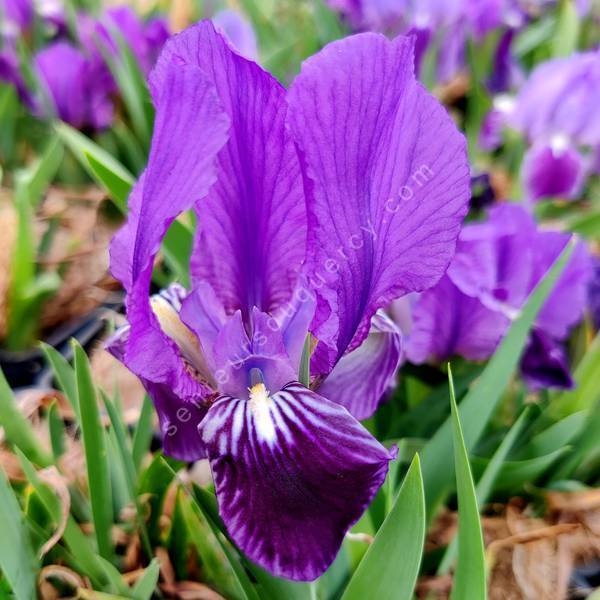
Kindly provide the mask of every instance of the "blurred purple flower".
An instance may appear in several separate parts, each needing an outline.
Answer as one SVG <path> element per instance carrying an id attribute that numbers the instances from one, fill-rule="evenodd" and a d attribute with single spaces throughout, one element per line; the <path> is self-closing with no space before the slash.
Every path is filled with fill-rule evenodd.
<path id="1" fill-rule="evenodd" d="M 518 93 L 510 119 L 510 125 L 524 134 L 530 142 L 548 141 L 555 136 L 563 136 L 572 143 L 595 146 L 600 142 L 600 104 L 597 100 L 597 95 L 600 84 L 600 51 L 592 51 L 549 61 L 538 66 Z"/>
<path id="2" fill-rule="evenodd" d="M 561 138 L 555 137 L 551 144 L 534 144 L 526 153 L 522 167 L 523 179 L 527 195 L 533 201 L 551 197 L 557 197 L 567 199 L 576 198 L 579 194 L 585 177 L 586 171 L 584 159 L 576 149 L 567 145 Z"/>
<path id="3" fill-rule="evenodd" d="M 407 345 L 407 357 L 414 362 L 421 363 L 431 359 L 442 362 L 457 354 L 473 361 L 490 357 L 529 295 L 551 266 L 569 240 L 569 234 L 539 230 L 531 216 L 521 207 L 514 205 L 500 205 L 490 210 L 488 221 L 466 226 L 461 233 L 455 257 L 449 267 L 446 275 L 438 285 L 422 294 L 414 307 L 412 332 Z M 584 244 L 579 242 L 570 261 L 538 316 L 522 365 L 528 383 L 533 385 L 537 377 L 540 385 L 570 385 L 569 373 L 558 376 L 565 361 L 560 346 L 572 327 L 581 320 L 586 304 L 587 286 L 591 275 L 589 254 Z"/>
<path id="4" fill-rule="evenodd" d="M 35 55 L 33 64 L 43 90 L 42 96 L 36 100 L 36 111 L 40 116 L 47 117 L 55 115 L 76 128 L 92 127 L 97 129 L 107 127 L 113 119 L 113 106 L 109 90 L 97 76 L 92 62 L 79 50 L 67 42 L 60 41 L 51 44 Z"/>
<path id="5" fill-rule="evenodd" d="M 80 37 L 85 48 L 94 61 L 100 64 L 104 64 L 103 50 L 109 53 L 114 57 L 118 57 L 120 37 L 127 45 L 136 59 L 143 73 L 148 74 L 155 62 L 164 44 L 169 36 L 168 26 L 164 18 L 154 18 L 145 23 L 141 19 L 131 7 L 123 5 L 107 9 L 99 20 L 94 19 L 87 14 L 81 13 L 78 19 Z"/>
<path id="6" fill-rule="evenodd" d="M 143 381 L 158 410 L 166 452 L 185 460 L 209 457 L 221 515 L 233 540 L 250 558 L 273 573 L 299 580 L 313 580 L 331 564 L 349 527 L 359 518 L 383 481 L 394 452 L 386 450 L 355 420 L 370 415 L 394 378 L 400 359 L 400 332 L 380 310 L 397 297 L 435 285 L 449 263 L 468 203 L 469 173 L 464 139 L 440 104 L 414 80 L 411 39 L 364 34 L 337 41 L 306 61 L 288 92 L 271 75 L 233 50 L 211 22 L 202 22 L 169 40 L 149 80 L 157 117 L 148 166 L 131 195 L 129 220 L 111 244 L 111 269 L 126 289 L 128 325 L 113 338 L 110 349 Z M 191 263 L 192 291 L 175 288 L 148 300 L 153 261 L 167 228 L 180 213 L 194 207 L 198 223 Z M 307 331 L 313 334 L 310 387 L 296 382 Z"/>
<path id="7" fill-rule="evenodd" d="M 34 14 L 34 5 L 33 0 L 0 0 L 0 17 L 2 17 L 2 27 L 0 31 L 2 36 L 11 37 L 15 36 L 20 32 L 29 28 L 33 22 Z"/>
<path id="8" fill-rule="evenodd" d="M 600 86 L 600 50 L 549 61 L 537 67 L 518 94 L 507 120 L 509 125 L 521 132 L 532 145 L 527 154 L 523 170 L 525 190 L 529 198 L 538 200 L 552 196 L 572 198 L 579 194 L 587 174 L 587 159 L 582 153 L 583 149 L 596 148 L 600 145 L 600 104 L 597 99 Z"/>

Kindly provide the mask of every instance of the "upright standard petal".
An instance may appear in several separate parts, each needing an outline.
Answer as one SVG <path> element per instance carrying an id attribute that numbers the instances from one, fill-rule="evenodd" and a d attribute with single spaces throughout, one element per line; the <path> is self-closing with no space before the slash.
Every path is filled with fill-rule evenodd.
<path id="1" fill-rule="evenodd" d="M 285 127 L 286 106 L 284 89 L 272 76 L 257 65 L 236 53 L 210 21 L 205 21 L 172 38 L 167 44 L 151 80 L 151 88 L 159 87 L 163 77 L 163 64 L 171 59 L 198 67 L 211 79 L 222 105 L 232 124 L 229 140 L 218 156 L 216 182 L 198 208 L 199 219 L 191 268 L 195 280 L 209 282 L 229 314 L 239 309 L 247 320 L 253 306 L 270 313 L 291 297 L 305 253 L 306 241 L 306 211 L 300 170 L 294 145 Z"/>
<path id="2" fill-rule="evenodd" d="M 396 454 L 384 448 L 341 406 L 318 395 L 294 382 L 270 397 L 263 384 L 253 387 L 248 401 L 225 397 L 213 404 L 199 429 L 207 448 L 216 488 L 220 514 L 233 540 L 249 558 L 276 575 L 298 580 L 314 580 L 332 563 L 347 531 L 360 517 L 385 479 L 389 462 Z"/>
<path id="3" fill-rule="evenodd" d="M 114 239 L 111 248 L 111 269 L 115 277 L 121 281 L 127 292 L 127 313 L 131 331 L 125 354 L 125 364 L 141 378 L 154 383 L 168 385 L 176 396 L 185 400 L 193 400 L 210 392 L 210 388 L 190 368 L 176 343 L 161 329 L 159 321 L 150 309 L 149 288 L 154 259 L 163 238 L 172 221 L 206 194 L 215 177 L 214 161 L 217 153 L 226 141 L 228 119 L 221 109 L 213 87 L 197 67 L 172 63 L 163 66 L 164 76 L 161 88 L 155 90 L 156 118 L 151 150 L 147 170 L 135 187 L 129 202 L 130 213 L 127 223 Z"/>
<path id="4" fill-rule="evenodd" d="M 402 336 L 397 326 L 382 311 L 378 311 L 372 320 L 370 333 L 360 346 L 342 357 L 325 380 L 317 389 L 318 393 L 342 405 L 358 420 L 369 418 L 376 410 L 383 396 L 394 384 L 402 353 Z"/>
<path id="5" fill-rule="evenodd" d="M 390 41 L 376 34 L 362 34 L 334 42 L 305 62 L 288 95 L 290 125 L 303 157 L 309 217 L 310 279 L 319 297 L 313 329 L 325 349 L 317 347 L 312 364 L 318 372 L 327 372 L 344 353 L 359 346 L 369 331 L 370 320 L 378 308 L 407 293 L 427 289 L 439 280 L 453 255 L 460 226 L 468 206 L 470 183 L 465 141 L 442 106 L 414 79 L 412 41 L 406 37 Z"/>

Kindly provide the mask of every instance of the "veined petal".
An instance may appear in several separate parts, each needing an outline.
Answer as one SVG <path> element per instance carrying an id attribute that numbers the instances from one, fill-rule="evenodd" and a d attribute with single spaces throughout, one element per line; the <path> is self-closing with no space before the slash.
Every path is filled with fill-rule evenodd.
<path id="1" fill-rule="evenodd" d="M 129 199 L 129 217 L 127 223 L 115 237 L 111 245 L 111 269 L 114 276 L 121 281 L 127 292 L 127 315 L 131 330 L 125 353 L 125 364 L 142 379 L 159 384 L 167 384 L 175 395 L 183 399 L 195 399 L 210 392 L 210 388 L 190 372 L 174 340 L 164 333 L 150 307 L 149 288 L 154 259 L 164 235 L 174 219 L 205 195 L 214 178 L 215 173 L 213 165 L 216 154 L 225 142 L 228 120 L 220 107 L 212 85 L 196 67 L 171 63 L 165 67 L 163 85 L 155 91 L 156 119 L 148 167 L 136 185 Z"/>
<path id="2" fill-rule="evenodd" d="M 322 344 L 334 349 L 334 353 L 318 350 L 313 364 L 319 372 L 327 372 L 346 351 L 356 348 L 368 334 L 371 318 L 378 308 L 407 293 L 428 288 L 439 280 L 451 259 L 470 193 L 470 180 L 465 141 L 442 106 L 414 79 L 412 42 L 408 37 L 390 41 L 376 34 L 360 34 L 333 43 L 305 62 L 288 95 L 290 126 L 304 159 L 309 218 L 309 247 L 315 252 L 310 256 L 309 279 L 319 296 L 313 330 Z"/>
<path id="3" fill-rule="evenodd" d="M 249 401 L 225 397 L 214 404 L 199 429 L 207 448 L 216 488 L 220 514 L 233 540 L 249 558 L 276 575 L 298 580 L 314 580 L 332 563 L 349 528 L 362 514 L 385 479 L 389 462 L 396 454 L 384 448 L 341 406 L 322 397 L 295 382 L 269 398 L 264 386 L 256 386 Z"/>
<path id="4" fill-rule="evenodd" d="M 195 281 L 209 281 L 229 315 L 239 308 L 246 320 L 253 306 L 265 312 L 272 312 L 292 295 L 306 247 L 306 210 L 298 158 L 291 138 L 285 127 L 286 106 L 284 89 L 274 78 L 255 63 L 244 58 L 233 50 L 211 22 L 205 21 L 188 29 L 168 42 L 151 78 L 151 88 L 162 85 L 164 61 L 173 60 L 198 67 L 211 79 L 222 105 L 232 124 L 228 142 L 218 156 L 216 181 L 207 197 L 197 207 L 199 217 L 191 268 Z"/>
<path id="5" fill-rule="evenodd" d="M 397 326 L 382 312 L 378 311 L 372 320 L 370 333 L 358 348 L 343 356 L 317 390 L 320 394 L 342 405 L 358 420 L 366 419 L 374 413 L 386 391 L 393 386 L 401 358 L 402 346 L 402 336 Z"/>
<path id="6" fill-rule="evenodd" d="M 251 24 L 242 13 L 231 9 L 223 9 L 214 15 L 212 20 L 218 30 L 224 33 L 231 44 L 242 56 L 255 61 L 258 59 L 258 50 L 256 36 L 253 28 Z"/>
<path id="7" fill-rule="evenodd" d="M 185 401 L 173 393 L 169 385 L 159 384 L 140 378 L 153 403 L 158 415 L 162 439 L 162 446 L 165 454 L 182 461 L 193 461 L 206 457 L 205 446 L 198 432 L 198 427 L 208 410 L 207 406 L 193 401 Z M 115 333 L 106 343 L 105 348 L 118 360 L 126 364 L 125 353 L 131 330 L 130 325 L 118 329 Z"/>

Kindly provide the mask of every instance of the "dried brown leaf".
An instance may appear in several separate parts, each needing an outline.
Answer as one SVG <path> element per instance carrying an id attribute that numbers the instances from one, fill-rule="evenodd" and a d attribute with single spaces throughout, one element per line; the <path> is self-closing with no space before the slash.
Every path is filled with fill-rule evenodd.
<path id="1" fill-rule="evenodd" d="M 66 480 L 59 472 L 56 467 L 50 466 L 38 472 L 38 476 L 42 482 L 52 488 L 58 497 L 60 502 L 61 512 L 61 518 L 54 533 L 48 541 L 44 544 L 40 550 L 40 558 L 43 558 L 60 540 L 65 530 L 70 511 L 71 504 L 71 500 Z"/>

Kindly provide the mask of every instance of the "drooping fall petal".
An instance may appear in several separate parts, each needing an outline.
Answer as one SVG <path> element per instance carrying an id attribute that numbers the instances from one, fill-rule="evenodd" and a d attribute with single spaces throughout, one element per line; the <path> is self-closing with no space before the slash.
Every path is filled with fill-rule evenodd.
<path id="1" fill-rule="evenodd" d="M 249 558 L 276 575 L 299 580 L 314 580 L 332 563 L 349 528 L 361 515 L 386 477 L 389 462 L 396 454 L 384 448 L 341 406 L 322 397 L 295 382 L 270 397 L 262 384 L 253 387 L 249 401 L 225 397 L 214 404 L 200 426 L 200 431 L 207 448 L 216 488 L 220 514 L 233 540 Z"/>

